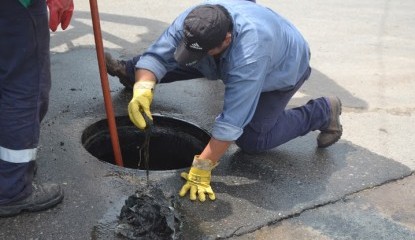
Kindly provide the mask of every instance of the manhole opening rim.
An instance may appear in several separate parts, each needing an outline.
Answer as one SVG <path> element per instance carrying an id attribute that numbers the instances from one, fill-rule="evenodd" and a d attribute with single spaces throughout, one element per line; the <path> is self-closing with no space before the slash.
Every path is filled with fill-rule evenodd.
<path id="1" fill-rule="evenodd" d="M 110 162 L 101 159 L 97 157 L 88 150 L 86 146 L 95 136 L 101 134 L 104 132 L 109 132 L 109 129 L 99 131 L 94 133 L 93 130 L 99 126 L 103 126 L 108 128 L 108 118 L 102 118 L 95 121 L 90 124 L 83 130 L 81 138 L 81 144 L 90 156 L 105 166 L 109 166 L 110 168 L 114 168 L 114 171 L 121 171 L 137 173 L 137 172 L 142 173 L 141 172 L 145 173 L 147 170 L 138 168 L 122 167 Z M 201 142 L 205 141 L 206 143 L 210 140 L 211 135 L 207 130 L 192 122 L 178 118 L 179 117 L 165 115 L 156 113 L 157 114 L 152 114 L 154 121 L 159 121 L 162 123 L 176 123 L 184 125 L 190 128 L 189 132 L 185 131 L 201 141 Z M 118 132 L 122 127 L 130 127 L 131 123 L 128 115 L 120 115 L 115 117 Z M 173 173 L 181 171 L 188 169 L 190 165 L 189 166 L 176 168 L 172 169 L 149 169 L 149 173 Z M 198 138 L 198 136 L 192 135 L 195 131 L 199 133 L 194 135 L 200 135 L 203 139 Z M 182 130 L 186 128 L 182 128 Z"/>

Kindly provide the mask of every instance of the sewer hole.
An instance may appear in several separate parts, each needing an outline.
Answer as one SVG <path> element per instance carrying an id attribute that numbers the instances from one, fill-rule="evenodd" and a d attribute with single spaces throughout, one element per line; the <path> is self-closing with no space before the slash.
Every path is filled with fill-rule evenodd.
<path id="1" fill-rule="evenodd" d="M 192 163 L 194 155 L 200 154 L 210 139 L 208 132 L 193 124 L 180 119 L 159 115 L 153 115 L 154 126 L 152 128 L 150 136 L 149 153 L 149 170 L 172 170 L 190 167 Z M 128 168 L 146 170 L 145 166 L 139 166 L 140 156 L 142 152 L 140 148 L 143 144 L 145 139 L 145 135 L 144 131 L 140 130 L 132 124 L 128 116 L 118 116 L 116 120 L 117 129 L 123 161 L 124 167 Z M 82 134 L 82 144 L 87 151 L 99 160 L 116 165 L 114 157 L 107 119 L 103 119 L 87 127 Z"/>

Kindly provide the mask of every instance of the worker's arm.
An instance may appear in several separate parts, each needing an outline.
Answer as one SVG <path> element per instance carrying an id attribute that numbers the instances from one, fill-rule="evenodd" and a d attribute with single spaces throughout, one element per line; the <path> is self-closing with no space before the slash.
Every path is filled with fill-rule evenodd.
<path id="1" fill-rule="evenodd" d="M 156 77 L 154 73 L 146 69 L 137 69 L 135 72 L 135 81 L 138 82 L 146 82 L 144 81 L 150 82 L 154 82 L 155 85 L 156 81 Z"/>
<path id="2" fill-rule="evenodd" d="M 232 142 L 230 141 L 221 141 L 216 139 L 212 137 L 207 145 L 203 151 L 200 155 L 200 158 L 205 159 L 209 159 L 215 164 L 219 161 L 222 156 L 226 151 L 228 149 Z"/>
<path id="3" fill-rule="evenodd" d="M 252 118 L 261 93 L 265 73 L 264 69 L 268 59 L 264 59 L 264 66 L 258 61 L 238 67 L 229 73 L 225 83 L 225 89 L 224 110 L 216 119 L 212 129 L 212 137 L 207 145 L 200 155 L 195 156 L 191 167 L 188 173 L 182 173 L 181 175 L 186 181 L 179 193 L 180 196 L 185 196 L 188 191 L 190 191 L 190 200 L 196 200 L 197 196 L 201 202 L 205 201 L 207 194 L 212 201 L 216 198 L 213 190 L 210 185 L 211 179 L 211 170 L 218 165 L 220 159 L 229 147 L 231 143 L 241 136 L 244 128 Z M 244 74 L 242 79 L 241 77 L 242 72 Z M 259 71 L 261 75 L 255 72 Z"/>

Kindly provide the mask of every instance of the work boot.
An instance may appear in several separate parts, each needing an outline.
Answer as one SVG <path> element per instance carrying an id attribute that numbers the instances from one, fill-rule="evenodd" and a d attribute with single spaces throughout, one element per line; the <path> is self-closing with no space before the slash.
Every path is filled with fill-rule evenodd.
<path id="1" fill-rule="evenodd" d="M 114 60 L 111 55 L 112 54 L 106 53 L 105 54 L 105 59 L 106 63 L 107 73 L 112 76 L 118 77 L 121 84 L 125 86 L 126 88 L 131 89 L 133 88 L 134 82 L 130 81 L 129 77 L 128 76 L 126 66 L 126 62 L 122 60 Z"/>
<path id="2" fill-rule="evenodd" d="M 338 141 L 341 137 L 342 133 L 342 126 L 340 122 L 339 116 L 341 115 L 342 107 L 341 100 L 337 97 L 327 97 L 330 107 L 330 115 L 329 124 L 327 128 L 323 130 L 322 129 L 319 135 L 318 134 L 317 143 L 319 148 L 325 148 L 333 144 Z"/>
<path id="3" fill-rule="evenodd" d="M 17 215 L 23 211 L 34 212 L 48 209 L 53 207 L 62 201 L 64 196 L 63 191 L 59 185 L 55 184 L 38 184 L 32 183 L 32 194 L 26 198 L 19 201 L 14 202 L 3 205 L 0 205 L 0 217 L 8 217 Z"/>

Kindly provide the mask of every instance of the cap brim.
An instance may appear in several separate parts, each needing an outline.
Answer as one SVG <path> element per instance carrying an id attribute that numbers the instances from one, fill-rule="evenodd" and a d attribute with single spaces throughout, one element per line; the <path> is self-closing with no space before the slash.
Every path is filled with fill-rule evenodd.
<path id="1" fill-rule="evenodd" d="M 182 41 L 175 51 L 174 56 L 175 60 L 181 65 L 186 66 L 191 66 L 195 64 L 204 57 L 208 53 L 201 51 L 192 51 L 188 49 L 187 49 L 186 45 L 184 41 Z"/>

